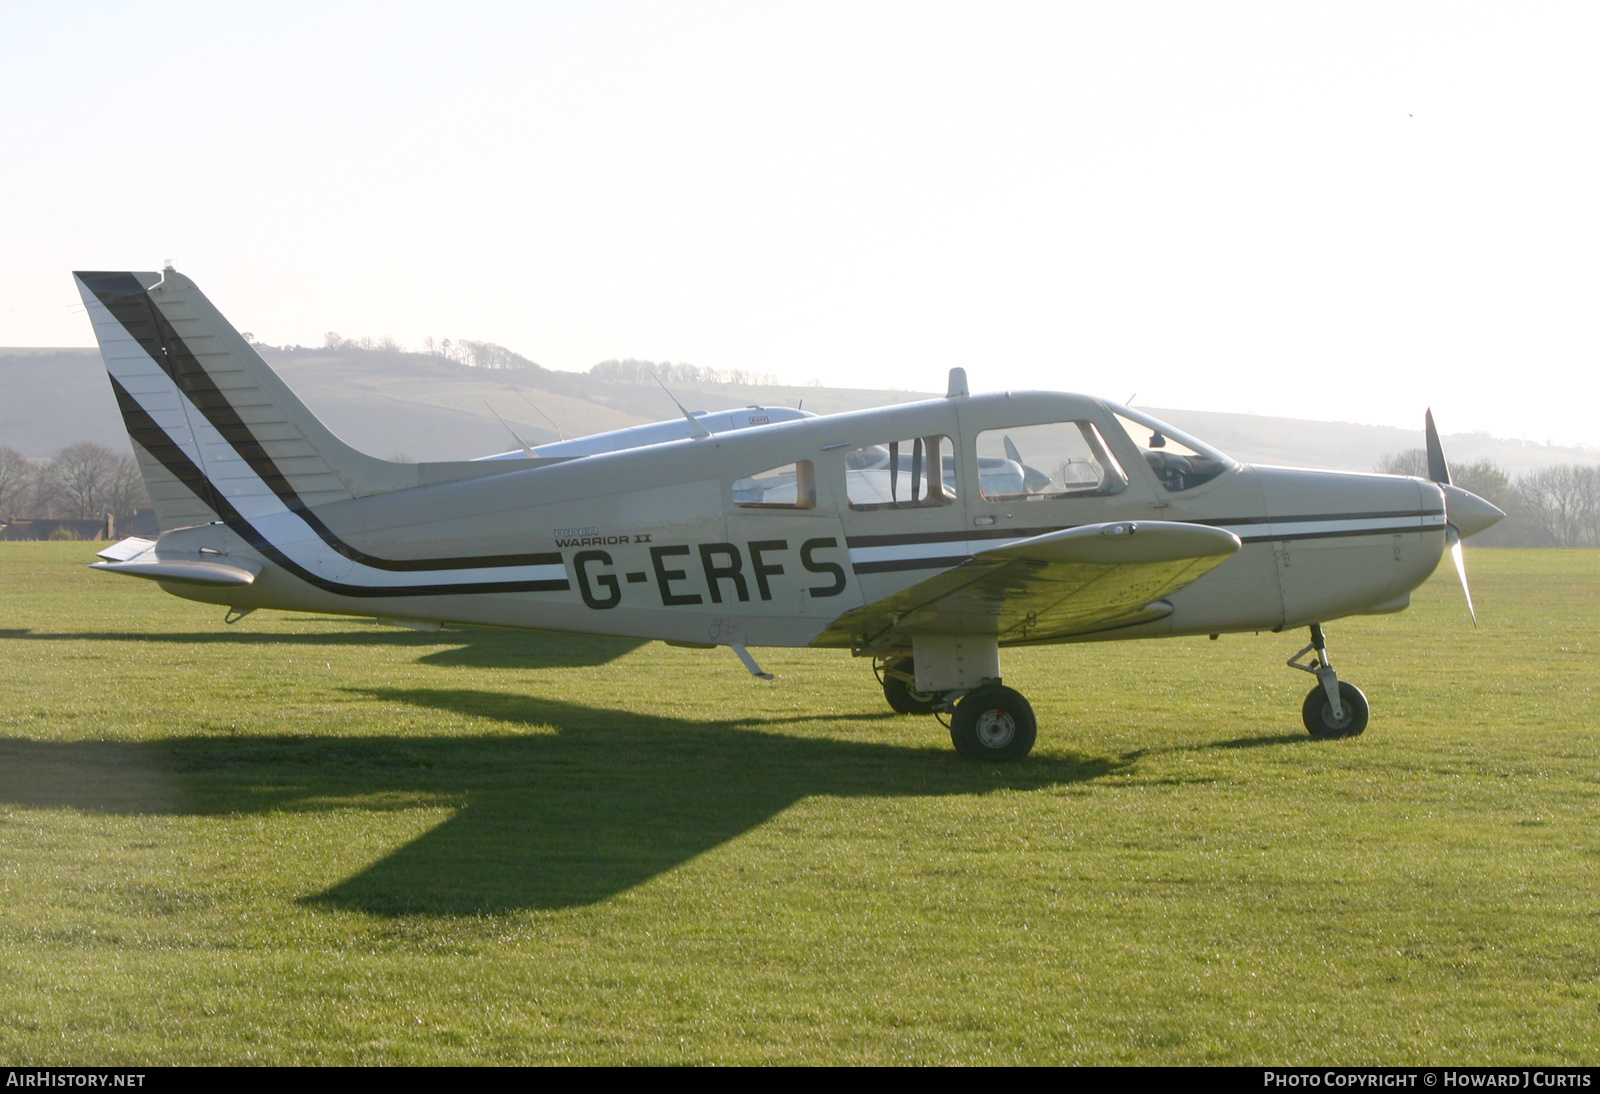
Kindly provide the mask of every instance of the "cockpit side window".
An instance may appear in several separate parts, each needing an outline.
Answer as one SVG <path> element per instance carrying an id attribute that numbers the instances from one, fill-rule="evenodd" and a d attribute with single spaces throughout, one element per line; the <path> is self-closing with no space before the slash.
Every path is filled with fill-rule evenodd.
<path id="1" fill-rule="evenodd" d="M 1193 488 L 1213 479 L 1236 465 L 1230 457 L 1152 417 L 1124 408 L 1113 412 L 1116 419 L 1142 453 L 1161 485 L 1168 491 L 1177 492 Z"/>
<path id="2" fill-rule="evenodd" d="M 857 510 L 930 507 L 949 504 L 956 499 L 954 450 L 948 438 L 939 434 L 857 447 L 846 454 L 846 490 L 850 508 Z"/>
<path id="3" fill-rule="evenodd" d="M 810 509 L 816 505 L 816 494 L 814 464 L 807 459 L 775 467 L 735 481 L 732 487 L 732 495 L 735 505 L 746 508 Z"/>
<path id="4" fill-rule="evenodd" d="M 978 434 L 977 450 L 980 491 L 987 500 L 1012 500 L 1091 496 L 1117 493 L 1126 487 L 1127 478 L 1094 425 L 1086 421 L 1067 421 L 983 431 Z"/>

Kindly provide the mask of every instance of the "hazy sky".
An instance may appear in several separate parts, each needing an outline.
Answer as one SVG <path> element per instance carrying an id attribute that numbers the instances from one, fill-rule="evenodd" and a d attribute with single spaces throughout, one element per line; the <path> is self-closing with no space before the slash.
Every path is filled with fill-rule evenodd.
<path id="1" fill-rule="evenodd" d="M 1431 403 L 1442 429 L 1599 444 L 1600 8 L 1592 4 L 853 3 L 45 4 L 0 0 L 1 345 L 91 345 L 69 270 L 154 268 L 169 257 L 240 327 L 271 343 L 321 344 L 324 333 L 494 340 L 556 369 L 627 356 L 774 372 L 792 381 L 942 390 L 947 367 L 965 365 L 975 390 L 1039 387 L 1087 391 L 1139 403 L 1414 426 Z"/>

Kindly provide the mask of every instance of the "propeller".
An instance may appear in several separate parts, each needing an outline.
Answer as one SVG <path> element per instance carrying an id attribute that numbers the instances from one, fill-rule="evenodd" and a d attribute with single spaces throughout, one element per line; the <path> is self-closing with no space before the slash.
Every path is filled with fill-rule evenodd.
<path id="1" fill-rule="evenodd" d="M 1003 438 L 1004 448 L 1007 458 L 1022 467 L 1024 475 L 1024 489 L 1030 493 L 1039 493 L 1052 482 L 1050 475 L 1026 464 L 1011 437 L 1007 435 Z"/>
<path id="2" fill-rule="evenodd" d="M 1462 539 L 1490 526 L 1506 516 L 1502 510 L 1480 497 L 1454 485 L 1430 408 L 1425 412 L 1425 439 L 1429 478 L 1443 491 L 1447 519 L 1446 537 L 1475 628 L 1476 618 L 1465 567 Z"/>

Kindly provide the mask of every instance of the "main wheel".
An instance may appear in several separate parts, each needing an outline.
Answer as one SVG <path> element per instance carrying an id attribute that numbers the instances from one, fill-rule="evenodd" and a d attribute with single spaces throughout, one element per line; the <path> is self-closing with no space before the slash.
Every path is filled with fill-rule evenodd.
<path id="1" fill-rule="evenodd" d="M 923 715 L 933 714 L 939 708 L 940 698 L 937 694 L 914 691 L 915 670 L 913 658 L 905 657 L 890 662 L 885 668 L 883 679 L 883 690 L 888 703 L 897 713 Z"/>
<path id="2" fill-rule="evenodd" d="M 997 685 L 989 685 L 970 692 L 956 705 L 951 724 L 951 738 L 956 749 L 963 757 L 978 761 L 1000 762 L 1020 759 L 1027 755 L 1036 741 L 1037 723 L 1031 706 L 1024 697 L 1012 689 Z"/>
<path id="3" fill-rule="evenodd" d="M 1324 688 L 1319 684 L 1306 696 L 1302 712 L 1304 724 L 1313 737 L 1326 739 L 1358 736 L 1367 728 L 1369 714 L 1369 706 L 1366 698 L 1360 690 L 1348 682 L 1340 681 L 1338 687 L 1344 718 L 1338 719 L 1333 718 L 1332 707 Z"/>

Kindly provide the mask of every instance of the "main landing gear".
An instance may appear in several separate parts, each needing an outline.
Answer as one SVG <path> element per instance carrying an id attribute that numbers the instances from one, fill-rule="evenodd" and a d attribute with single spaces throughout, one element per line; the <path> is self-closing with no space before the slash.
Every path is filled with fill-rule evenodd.
<path id="1" fill-rule="evenodd" d="M 897 713 L 947 716 L 953 746 L 964 758 L 987 762 L 1013 761 L 1027 756 L 1037 739 L 1037 719 L 1026 697 L 1000 683 L 997 641 L 967 636 L 914 636 L 911 655 L 902 651 L 877 657 L 873 664 L 888 703 Z M 1288 660 L 1287 665 L 1318 677 L 1318 683 L 1303 700 L 1303 723 L 1314 738 L 1329 739 L 1358 736 L 1366 730 L 1370 711 L 1365 695 L 1353 685 L 1339 679 L 1330 659 L 1321 624 L 1310 625 L 1311 642 Z"/>
<path id="2" fill-rule="evenodd" d="M 1302 709 L 1303 722 L 1312 736 L 1325 739 L 1358 736 L 1366 729 L 1369 716 L 1368 702 L 1362 692 L 1352 684 L 1339 680 L 1328 656 L 1325 637 L 1320 623 L 1312 623 L 1310 629 L 1312 642 L 1287 661 L 1288 666 L 1316 675 L 1319 682 L 1306 697 Z M 1302 663 L 1302 659 L 1314 650 L 1316 658 L 1309 664 Z"/>
<path id="3" fill-rule="evenodd" d="M 877 658 L 874 665 L 888 704 L 899 713 L 947 715 L 953 747 L 966 759 L 987 762 L 1005 762 L 1025 758 L 1037 740 L 1037 720 L 1030 704 L 1019 692 L 1002 685 L 998 676 L 998 645 L 978 639 L 920 639 L 913 657 L 900 654 Z M 924 670 L 918 673 L 918 657 L 924 659 Z"/>

